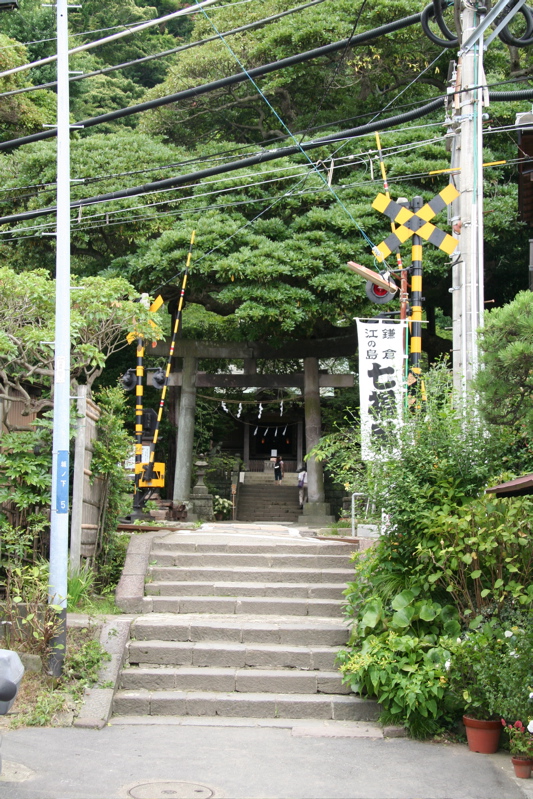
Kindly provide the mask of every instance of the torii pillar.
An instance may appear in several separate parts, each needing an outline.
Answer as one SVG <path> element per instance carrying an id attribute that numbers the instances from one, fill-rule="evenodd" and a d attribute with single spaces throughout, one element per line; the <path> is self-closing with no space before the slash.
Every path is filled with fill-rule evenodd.
<path id="1" fill-rule="evenodd" d="M 307 459 L 308 487 L 308 501 L 304 505 L 302 515 L 297 519 L 300 524 L 313 527 L 330 526 L 334 521 L 334 517 L 330 513 L 330 505 L 325 500 L 323 466 L 312 456 Z M 306 450 L 308 454 L 318 443 L 321 435 L 321 422 L 318 357 L 305 357 L 304 362 L 304 399 L 305 421 Z"/>
<path id="2" fill-rule="evenodd" d="M 197 357 L 184 356 L 183 363 L 181 393 L 176 453 L 176 461 L 173 496 L 174 503 L 180 503 L 188 500 L 191 493 L 191 485 L 196 395 L 196 381 Z"/>

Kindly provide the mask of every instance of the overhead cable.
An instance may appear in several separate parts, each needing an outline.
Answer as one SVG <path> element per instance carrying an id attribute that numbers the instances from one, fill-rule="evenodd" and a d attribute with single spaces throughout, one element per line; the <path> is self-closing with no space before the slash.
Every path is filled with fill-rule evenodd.
<path id="1" fill-rule="evenodd" d="M 262 163 L 295 155 L 304 150 L 311 150 L 345 138 L 363 136 L 377 130 L 381 131 L 428 115 L 443 107 L 445 98 L 439 97 L 424 105 L 400 115 L 372 122 L 349 130 L 333 133 L 316 140 L 304 142 L 299 146 L 288 146 L 263 152 L 225 164 L 154 182 L 72 202 L 70 208 L 75 209 L 96 203 L 116 200 L 187 184 L 204 178 L 227 173 Z M 56 213 L 56 206 L 46 208 L 36 209 L 7 216 L 0 217 L 0 225 L 12 223 Z M 497 102 L 520 100 L 533 98 L 533 88 L 516 92 L 489 92 L 490 101 Z"/>
<path id="2" fill-rule="evenodd" d="M 86 128 L 112 121 L 183 100 L 197 97 L 216 90 L 257 78 L 270 73 L 329 54 L 350 46 L 361 44 L 412 25 L 420 20 L 420 13 L 410 16 L 351 37 L 298 54 L 243 72 L 169 95 L 105 114 L 75 123 L 76 127 Z M 55 137 L 58 132 L 53 128 L 35 134 L 0 143 L 0 150 L 7 150 L 29 143 Z M 204 0 L 205 3 L 213 0 Z M 200 7 L 194 6 L 194 10 Z"/>
<path id="3" fill-rule="evenodd" d="M 198 6 L 184 8 L 161 17 L 156 18 L 98 40 L 81 45 L 68 51 L 68 56 L 103 45 L 124 37 L 163 23 L 181 16 L 189 15 L 197 12 Z M 48 57 L 7 70 L 0 72 L 0 78 L 56 61 L 57 59 L 57 53 Z M 219 0 L 201 0 L 199 7 L 210 6 Z"/>
<path id="4" fill-rule="evenodd" d="M 226 164 L 219 165 L 187 174 L 173 177 L 136 187 L 132 187 L 73 202 L 70 208 L 77 208 L 94 203 L 125 198 L 152 191 L 179 186 L 211 176 L 226 173 L 273 160 L 286 157 L 317 148 L 350 136 L 363 135 L 410 121 L 431 113 L 444 106 L 444 98 L 439 98 L 423 106 L 400 115 L 383 120 L 379 120 L 347 131 L 333 133 L 320 139 L 275 149 L 264 152 Z M 16 222 L 57 212 L 55 206 L 47 208 L 35 209 L 0 218 L 0 224 Z"/>
<path id="5" fill-rule="evenodd" d="M 78 81 L 134 66 L 182 52 L 218 39 L 217 34 L 203 39 L 192 42 L 164 51 L 126 62 L 79 75 L 74 75 L 69 78 L 70 82 Z M 288 10 L 227 31 L 222 35 L 229 36 L 262 26 L 286 16 L 303 10 L 309 7 L 325 2 L 327 0 L 310 0 L 312 1 Z M 27 92 L 53 88 L 57 85 L 57 80 L 44 84 L 16 89 L 8 92 L 0 93 L 0 98 Z"/>

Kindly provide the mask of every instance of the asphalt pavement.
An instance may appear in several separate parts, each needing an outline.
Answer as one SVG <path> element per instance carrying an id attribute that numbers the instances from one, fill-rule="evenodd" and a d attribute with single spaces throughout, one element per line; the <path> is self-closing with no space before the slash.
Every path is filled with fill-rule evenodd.
<path id="1" fill-rule="evenodd" d="M 236 720 L 233 727 L 225 721 L 195 719 L 194 723 L 149 723 L 133 719 L 128 723 L 112 724 L 100 730 L 68 728 L 27 728 L 3 732 L 3 773 L 0 779 L 0 799 L 172 799 L 397 799 L 520 799 L 533 796 L 529 785 L 533 780 L 517 780 L 513 775 L 508 753 L 487 756 L 469 752 L 466 745 L 429 743 L 403 739 L 343 737 L 342 729 L 330 729 L 325 723 L 289 728 L 246 726 L 246 720 Z"/>

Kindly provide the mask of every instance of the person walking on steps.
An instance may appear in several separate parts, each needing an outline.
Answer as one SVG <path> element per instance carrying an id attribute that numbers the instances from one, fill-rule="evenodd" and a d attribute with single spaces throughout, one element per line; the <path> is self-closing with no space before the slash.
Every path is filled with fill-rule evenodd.
<path id="1" fill-rule="evenodd" d="M 299 503 L 299 507 L 303 508 L 304 503 L 307 499 L 307 481 L 308 483 L 307 470 L 303 464 L 298 474 Z"/>
<path id="2" fill-rule="evenodd" d="M 275 482 L 281 485 L 282 480 L 284 475 L 284 464 L 280 455 L 278 455 L 275 462 L 274 467 L 274 472 Z"/>

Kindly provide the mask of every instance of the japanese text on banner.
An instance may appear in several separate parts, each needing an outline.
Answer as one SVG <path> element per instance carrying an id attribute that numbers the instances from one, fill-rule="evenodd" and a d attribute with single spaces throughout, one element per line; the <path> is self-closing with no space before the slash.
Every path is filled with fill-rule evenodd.
<path id="1" fill-rule="evenodd" d="M 359 354 L 360 411 L 361 425 L 361 460 L 378 460 L 399 457 L 399 445 L 398 436 L 402 421 L 405 392 L 404 368 L 405 364 L 404 345 L 405 321 L 382 319 L 365 320 L 357 319 Z"/>

